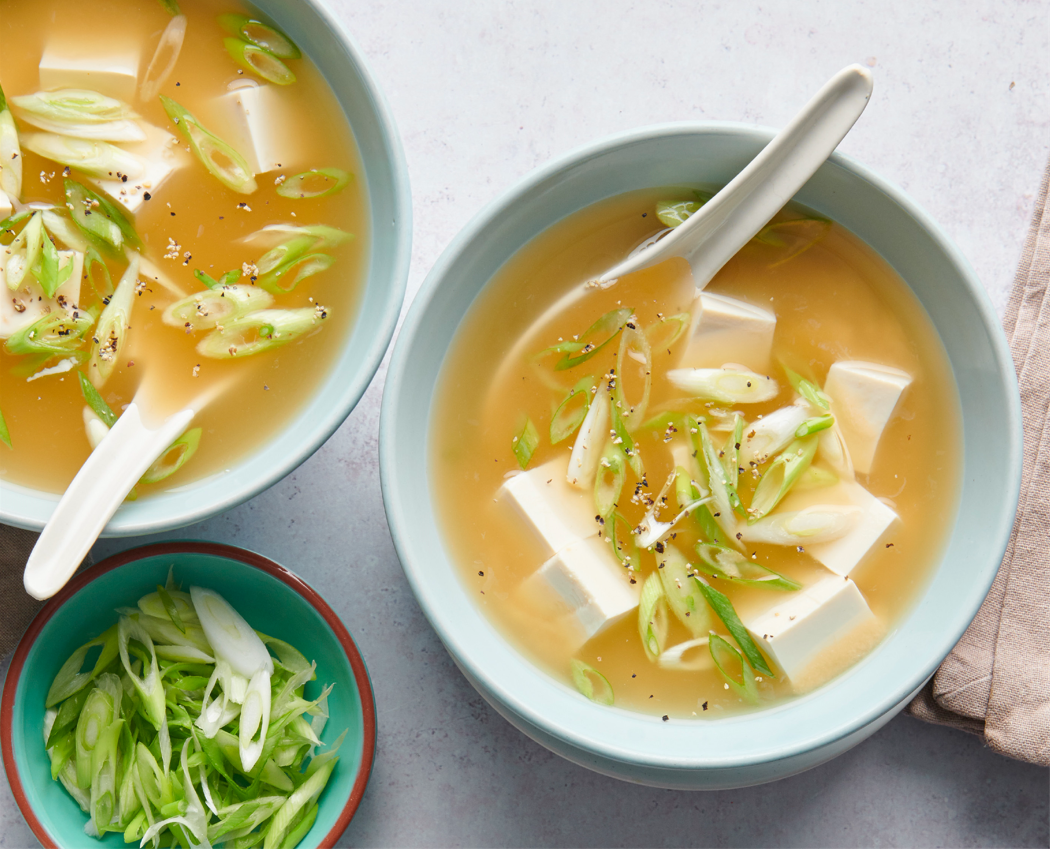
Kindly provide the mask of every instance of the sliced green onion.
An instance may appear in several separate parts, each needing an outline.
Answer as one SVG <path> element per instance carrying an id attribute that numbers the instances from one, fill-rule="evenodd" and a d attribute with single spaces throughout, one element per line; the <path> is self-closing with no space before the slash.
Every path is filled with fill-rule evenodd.
<path id="1" fill-rule="evenodd" d="M 586 489 L 593 485 L 608 430 L 609 411 L 610 407 L 609 394 L 605 386 L 600 386 L 592 401 L 581 424 L 570 454 L 567 475 L 568 483 Z"/>
<path id="2" fill-rule="evenodd" d="M 178 4 L 177 0 L 158 0 L 161 6 L 172 16 L 177 16 L 181 14 L 180 8 Z"/>
<path id="3" fill-rule="evenodd" d="M 231 13 L 222 15 L 218 19 L 221 26 L 229 33 L 255 45 L 282 59 L 297 59 L 301 57 L 301 53 L 294 43 L 281 31 L 260 21 L 251 19 L 244 15 Z"/>
<path id="4" fill-rule="evenodd" d="M 571 340 L 560 342 L 541 353 L 561 353 L 565 355 L 555 365 L 556 370 L 565 370 L 577 366 L 593 357 L 618 335 L 633 313 L 633 309 L 622 308 L 612 310 L 602 316 L 581 335 Z"/>
<path id="5" fill-rule="evenodd" d="M 288 178 L 277 186 L 276 191 L 279 196 L 290 198 L 313 198 L 329 196 L 343 189 L 350 181 L 353 175 L 341 169 L 328 167 L 310 170 Z"/>
<path id="6" fill-rule="evenodd" d="M 161 102 L 170 119 L 175 123 L 183 137 L 188 141 L 193 152 L 210 173 L 224 185 L 236 192 L 249 195 L 258 188 L 253 174 L 244 157 L 230 145 L 203 127 L 191 113 L 175 101 L 163 95 L 159 95 Z"/>
<path id="7" fill-rule="evenodd" d="M 660 318 L 644 330 L 651 346 L 655 349 L 670 349 L 674 344 L 691 326 L 692 318 L 689 313 L 680 313 L 674 315 Z"/>
<path id="8" fill-rule="evenodd" d="M 137 234 L 134 227 L 115 203 L 75 181 L 68 178 L 65 182 L 66 205 L 74 221 L 89 238 L 100 240 L 116 250 L 120 250 L 125 243 L 134 247 L 141 247 L 142 243 Z"/>
<path id="9" fill-rule="evenodd" d="M 783 512 L 771 515 L 741 528 L 742 539 L 747 542 L 764 543 L 780 545 L 801 546 L 832 541 L 845 536 L 855 525 L 861 512 L 858 507 L 835 505 L 815 505 L 796 512 Z"/>
<path id="10" fill-rule="evenodd" d="M 526 419 L 520 432 L 512 438 L 512 449 L 521 469 L 527 468 L 539 443 L 539 434 L 530 417 Z"/>
<path id="11" fill-rule="evenodd" d="M 0 442 L 3 442 L 9 449 L 13 449 L 13 446 L 8 426 L 1 410 L 0 411 Z"/>
<path id="12" fill-rule="evenodd" d="M 94 324 L 94 318 L 89 312 L 75 311 L 69 314 L 63 310 L 56 310 L 43 316 L 32 324 L 17 331 L 6 340 L 4 347 L 9 353 L 20 355 L 68 356 L 77 353 L 82 347 L 83 340 Z"/>
<path id="13" fill-rule="evenodd" d="M 99 317 L 98 323 L 92 341 L 93 342 L 89 364 L 89 377 L 96 388 L 100 387 L 107 381 L 116 365 L 126 341 L 130 318 L 133 306 L 139 260 L 139 255 L 133 253 L 126 271 L 119 281 L 114 294 Z"/>
<path id="14" fill-rule="evenodd" d="M 640 479 L 645 478 L 644 465 L 639 450 L 630 434 L 617 406 L 613 403 L 610 407 L 612 429 L 614 442 L 622 451 L 635 475 Z"/>
<path id="15" fill-rule="evenodd" d="M 614 701 L 614 694 L 610 683 L 604 675 L 592 666 L 580 660 L 573 659 L 570 665 L 573 682 L 579 692 L 592 701 L 604 705 L 612 705 Z"/>
<path id="16" fill-rule="evenodd" d="M 779 409 L 751 423 L 745 428 L 739 463 L 747 468 L 752 468 L 763 464 L 793 441 L 796 431 L 806 418 L 806 413 L 803 407 L 796 405 L 790 405 Z"/>
<path id="17" fill-rule="evenodd" d="M 10 255 L 7 262 L 6 271 L 7 284 L 10 289 L 14 290 L 18 288 L 36 263 L 42 249 L 43 229 L 43 220 L 41 212 L 35 212 L 12 243 L 9 250 Z"/>
<path id="18" fill-rule="evenodd" d="M 80 231 L 72 223 L 70 219 L 52 209 L 42 210 L 44 228 L 52 237 L 67 248 L 77 252 L 86 253 L 90 248 L 90 244 Z"/>
<path id="19" fill-rule="evenodd" d="M 617 354 L 616 378 L 613 393 L 613 406 L 617 407 L 625 429 L 629 432 L 638 428 L 644 420 L 648 406 L 652 383 L 652 352 L 646 335 L 628 323 L 625 327 Z M 641 396 L 632 404 L 626 396 L 625 382 L 628 374 L 628 358 L 641 373 L 642 387 Z"/>
<path id="20" fill-rule="evenodd" d="M 793 591 L 801 589 L 801 585 L 787 577 L 749 559 L 739 552 L 725 545 L 701 542 L 696 545 L 696 550 L 701 560 L 698 570 L 712 577 L 732 581 L 740 584 L 776 590 Z"/>
<path id="21" fill-rule="evenodd" d="M 296 237 L 309 236 L 315 241 L 304 250 L 320 250 L 340 245 L 353 238 L 353 234 L 327 225 L 302 225 L 286 223 L 281 223 L 266 226 L 241 239 L 243 243 L 248 244 L 260 242 L 271 247 L 278 246 Z M 255 264 L 261 268 L 265 258 Z"/>
<path id="22" fill-rule="evenodd" d="M 203 429 L 198 427 L 190 429 L 173 441 L 163 454 L 150 466 L 140 479 L 140 483 L 147 484 L 157 483 L 169 477 L 179 470 L 194 454 L 197 450 Z"/>
<path id="23" fill-rule="evenodd" d="M 82 372 L 78 372 L 80 387 L 85 401 L 97 417 L 105 424 L 107 428 L 111 428 L 116 422 L 117 416 L 105 401 L 94 386 Z"/>
<path id="24" fill-rule="evenodd" d="M 804 471 L 810 466 L 817 449 L 817 438 L 808 437 L 794 442 L 778 456 L 764 473 L 753 495 L 751 505 L 747 511 L 747 522 L 752 525 L 772 511 L 790 491 Z"/>
<path id="25" fill-rule="evenodd" d="M 614 510 L 620 497 L 626 476 L 624 458 L 622 452 L 611 443 L 607 443 L 599 463 L 595 481 L 594 498 L 598 516 L 609 517 Z"/>
<path id="26" fill-rule="evenodd" d="M 612 544 L 615 556 L 628 570 L 635 573 L 639 571 L 641 563 L 640 551 L 634 541 L 634 536 L 631 532 L 631 526 L 622 515 L 614 511 L 606 520 L 604 531 L 605 538 Z M 622 539 L 619 533 L 620 527 L 627 530 L 626 540 Z"/>
<path id="27" fill-rule="evenodd" d="M 732 691 L 745 700 L 751 703 L 758 702 L 757 686 L 754 675 L 738 651 L 720 636 L 712 634 L 710 638 L 709 649 L 715 665 Z"/>
<path id="28" fill-rule="evenodd" d="M 264 352 L 282 346 L 307 333 L 328 317 L 328 311 L 321 306 L 292 309 L 263 309 L 233 318 L 221 328 L 217 328 L 197 344 L 197 352 L 204 356 L 220 359 L 238 358 Z"/>
<path id="29" fill-rule="evenodd" d="M 50 749 L 58 743 L 59 739 L 69 733 L 70 729 L 74 729 L 84 705 L 91 690 L 85 686 L 68 698 L 62 701 L 46 739 L 45 748 Z"/>
<path id="30" fill-rule="evenodd" d="M 83 139 L 117 142 L 138 142 L 146 140 L 146 134 L 134 119 L 134 115 L 126 104 L 96 92 L 76 89 L 65 89 L 57 91 L 44 92 L 12 98 L 12 102 L 17 108 L 22 119 L 37 128 L 60 135 Z"/>
<path id="31" fill-rule="evenodd" d="M 257 310 L 266 309 L 272 305 L 273 298 L 268 292 L 249 285 L 218 285 L 220 287 L 194 293 L 169 305 L 162 314 L 162 320 L 168 325 L 195 331 L 211 329 Z"/>
<path id="32" fill-rule="evenodd" d="M 96 686 L 90 691 L 79 716 L 76 731 L 76 783 L 82 790 L 91 787 L 92 767 L 92 753 L 102 740 L 104 732 L 112 725 L 116 714 L 116 707 L 111 686 Z M 103 679 L 115 679 L 117 693 L 121 692 L 120 682 L 114 675 L 108 674 L 99 679 L 99 685 L 106 683 Z"/>
<path id="33" fill-rule="evenodd" d="M 656 216 L 666 227 L 675 228 L 683 223 L 703 206 L 705 202 L 697 201 L 659 201 L 656 205 Z"/>
<path id="34" fill-rule="evenodd" d="M 21 135 L 21 143 L 29 150 L 41 156 L 95 177 L 117 179 L 123 175 L 133 180 L 141 178 L 144 172 L 144 165 L 139 157 L 106 141 L 76 138 L 50 133 L 29 133 Z"/>
<path id="35" fill-rule="evenodd" d="M 700 369 L 684 368 L 668 370 L 667 377 L 671 383 L 696 398 L 728 404 L 762 403 L 776 397 L 779 391 L 777 383 L 771 378 L 747 370 L 727 369 Z"/>
<path id="36" fill-rule="evenodd" d="M 186 629 L 176 605 L 174 601 L 164 586 L 157 584 L 157 593 L 164 606 L 165 611 L 176 627 L 185 635 Z"/>
<path id="37" fill-rule="evenodd" d="M 551 421 L 549 431 L 551 444 L 557 444 L 575 433 L 584 419 L 590 406 L 593 390 L 596 384 L 594 376 L 587 376 L 578 381 L 554 411 Z M 573 403 L 581 400 L 583 403 Z"/>
<path id="38" fill-rule="evenodd" d="M 45 707 L 50 708 L 64 701 L 85 687 L 107 668 L 109 664 L 117 655 L 116 628 L 113 627 L 101 635 L 78 648 L 66 661 L 60 669 L 51 685 L 45 700 Z M 101 651 L 91 672 L 81 672 L 82 668 L 90 650 L 101 646 Z"/>
<path id="39" fill-rule="evenodd" d="M 800 396 L 817 409 L 830 410 L 830 399 L 820 388 L 817 384 L 804 378 L 781 362 L 781 365 L 790 384 Z"/>
<path id="40" fill-rule="evenodd" d="M 827 429 L 834 425 L 835 419 L 831 414 L 806 419 L 795 431 L 796 438 L 800 439 Z"/>
<path id="41" fill-rule="evenodd" d="M 638 623 L 639 631 L 646 654 L 652 660 L 657 660 L 666 642 L 669 624 L 667 614 L 667 601 L 660 576 L 654 573 L 649 575 L 642 587 L 639 605 Z"/>
<path id="42" fill-rule="evenodd" d="M 725 518 L 719 524 L 726 528 L 731 526 L 732 518 L 731 514 L 735 512 L 744 517 L 746 513 L 735 487 L 731 482 L 713 445 L 705 423 L 699 422 L 698 427 L 703 464 L 708 475 L 708 488 L 712 494 L 720 516 Z"/>
<path id="43" fill-rule="evenodd" d="M 261 274 L 256 281 L 258 285 L 275 294 L 282 294 L 292 291 L 302 280 L 328 269 L 335 263 L 334 258 L 324 253 L 312 253 L 307 255 L 297 257 L 286 262 L 269 274 Z"/>
<path id="44" fill-rule="evenodd" d="M 22 184 L 22 159 L 18 133 L 11 113 L 8 108 L 1 88 L 0 90 L 0 138 L 0 190 L 9 195 L 16 200 L 20 199 Z"/>
<path id="45" fill-rule="evenodd" d="M 179 12 L 176 5 L 172 18 L 165 29 L 147 68 L 139 93 L 140 99 L 146 102 L 154 100 L 172 73 L 178 60 L 184 42 L 187 24 L 187 18 Z"/>
<path id="46" fill-rule="evenodd" d="M 269 82 L 279 85 L 290 85 L 296 81 L 296 76 L 283 61 L 263 48 L 237 38 L 226 38 L 223 42 L 231 58 L 245 69 L 256 74 Z"/>
<path id="47" fill-rule="evenodd" d="M 800 255 L 823 239 L 831 229 L 831 221 L 817 218 L 804 218 L 788 221 L 778 222 L 766 225 L 755 237 L 755 241 L 782 250 L 784 255 L 769 266 L 776 267 Z"/>
<path id="48" fill-rule="evenodd" d="M 736 641 L 751 667 L 758 671 L 773 677 L 774 675 L 754 641 L 740 619 L 729 599 L 698 576 L 694 576 L 694 580 L 708 603 Z"/>
<path id="49" fill-rule="evenodd" d="M 737 412 L 734 416 L 734 423 L 732 431 L 728 437 L 722 451 L 722 465 L 726 472 L 729 482 L 735 490 L 738 484 L 740 467 L 740 454 L 743 437 L 744 419 Z"/>
<path id="50" fill-rule="evenodd" d="M 31 209 L 26 208 L 19 212 L 15 213 L 0 221 L 0 243 L 7 245 L 11 244 L 11 240 L 3 241 L 15 235 L 15 229 L 18 224 L 27 219 L 36 212 Z"/>
<path id="51" fill-rule="evenodd" d="M 223 274 L 221 278 L 217 280 L 202 270 L 200 269 L 194 269 L 194 276 L 209 289 L 218 288 L 224 286 L 232 286 L 239 280 L 243 273 L 241 269 L 234 269 Z"/>
<path id="52" fill-rule="evenodd" d="M 682 553 L 676 548 L 668 543 L 663 554 L 658 557 L 657 570 L 665 596 L 671 610 L 679 620 L 696 638 L 708 633 L 713 623 L 711 610 L 691 578 L 694 573 L 693 569 Z"/>
<path id="53" fill-rule="evenodd" d="M 274 816 L 263 843 L 264 849 L 275 849 L 287 845 L 284 841 L 286 834 L 292 827 L 293 820 L 301 809 L 309 807 L 317 799 L 327 782 L 336 764 L 336 759 L 326 762 L 315 771 L 292 793 Z"/>
<path id="54" fill-rule="evenodd" d="M 58 251 L 45 229 L 42 233 L 42 249 L 39 264 L 39 268 L 35 273 L 38 282 L 43 290 L 46 297 L 50 299 L 54 297 L 59 287 L 65 283 L 71 275 L 75 264 L 72 256 L 67 256 L 65 262 L 60 267 L 60 259 Z"/>

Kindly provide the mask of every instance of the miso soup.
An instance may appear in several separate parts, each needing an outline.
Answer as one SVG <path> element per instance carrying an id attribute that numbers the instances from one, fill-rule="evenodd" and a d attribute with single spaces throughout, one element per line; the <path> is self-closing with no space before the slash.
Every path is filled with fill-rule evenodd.
<path id="1" fill-rule="evenodd" d="M 232 0 L 45 0 L 4 4 L 0 20 L 0 153 L 0 287 L 1 475 L 5 481 L 60 493 L 148 376 L 154 414 L 170 413 L 216 384 L 224 388 L 133 491 L 140 496 L 221 472 L 277 433 L 325 379 L 354 322 L 368 260 L 368 194 L 352 132 L 323 75 L 292 41 L 249 7 Z"/>
<path id="2" fill-rule="evenodd" d="M 818 687 L 869 653 L 905 614 L 930 577 L 954 515 L 961 461 L 958 394 L 939 337 L 909 288 L 877 254 L 845 229 L 801 208 L 788 206 L 698 294 L 684 260 L 673 260 L 602 287 L 591 281 L 661 232 L 684 221 L 711 195 L 697 190 L 672 189 L 631 194 L 599 203 L 552 226 L 509 260 L 473 305 L 443 366 L 433 414 L 432 486 L 443 529 L 467 590 L 513 645 L 552 675 L 597 702 L 660 715 L 698 718 L 760 708 Z"/>

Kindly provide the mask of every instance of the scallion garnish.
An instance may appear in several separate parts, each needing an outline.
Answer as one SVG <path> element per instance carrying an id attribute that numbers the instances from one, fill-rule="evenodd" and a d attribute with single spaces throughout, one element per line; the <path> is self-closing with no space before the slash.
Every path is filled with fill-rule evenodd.
<path id="1" fill-rule="evenodd" d="M 142 160 L 135 155 L 106 141 L 79 138 L 51 133 L 28 133 L 21 136 L 22 146 L 43 157 L 78 170 L 93 177 L 102 178 L 118 173 L 135 180 L 143 176 L 144 168 Z"/>
<path id="2" fill-rule="evenodd" d="M 6 340 L 4 347 L 9 353 L 20 355 L 46 355 L 44 359 L 55 356 L 82 355 L 81 349 L 83 340 L 95 322 L 94 317 L 88 311 L 76 311 L 69 313 L 63 310 L 57 310 L 43 316 L 32 324 L 17 331 Z"/>
<path id="3" fill-rule="evenodd" d="M 242 274 L 242 269 L 234 269 L 225 273 L 217 280 L 201 269 L 194 269 L 194 276 L 209 289 L 234 285 Z"/>
<path id="4" fill-rule="evenodd" d="M 662 317 L 645 329 L 645 333 L 653 349 L 670 349 L 674 344 L 691 326 L 692 318 L 689 313 L 680 313 L 670 316 Z"/>
<path id="5" fill-rule="evenodd" d="M 241 14 L 230 13 L 221 15 L 218 20 L 220 24 L 227 32 L 255 45 L 282 59 L 297 59 L 301 57 L 301 51 L 284 33 L 269 25 Z"/>
<path id="6" fill-rule="evenodd" d="M 796 546 L 826 542 L 841 538 L 854 526 L 861 512 L 858 507 L 837 505 L 816 505 L 796 512 L 776 513 L 741 528 L 742 540 L 749 542 Z"/>
<path id="7" fill-rule="evenodd" d="M 652 356 L 651 347 L 645 334 L 628 322 L 624 328 L 617 355 L 616 378 L 613 393 L 613 405 L 617 407 L 624 427 L 629 432 L 638 428 L 644 420 L 648 406 L 652 383 Z M 628 366 L 641 373 L 642 388 L 640 397 L 633 403 L 627 399 L 625 384 L 629 371 Z"/>
<path id="8" fill-rule="evenodd" d="M 779 390 L 776 382 L 768 377 L 744 369 L 701 369 L 684 368 L 670 370 L 665 374 L 671 383 L 695 398 L 727 404 L 761 403 L 773 399 Z"/>
<path id="9" fill-rule="evenodd" d="M 94 335 L 89 364 L 89 377 L 96 388 L 102 386 L 108 379 L 116 365 L 126 341 L 130 318 L 133 306 L 139 260 L 139 255 L 132 252 L 128 268 L 118 283 L 114 294 L 100 315 Z"/>
<path id="10" fill-rule="evenodd" d="M 68 178 L 65 182 L 66 205 L 70 210 L 73 220 L 88 237 L 98 239 L 118 251 L 126 244 L 141 249 L 142 243 L 134 227 L 117 205 L 104 196 Z"/>
<path id="11" fill-rule="evenodd" d="M 625 465 L 623 453 L 611 443 L 607 443 L 599 463 L 595 480 L 594 497 L 597 515 L 604 517 L 610 516 L 615 509 L 621 493 L 626 476 Z"/>
<path id="12" fill-rule="evenodd" d="M 560 403 L 552 415 L 549 431 L 551 444 L 557 444 L 572 435 L 579 427 L 585 418 L 591 402 L 592 392 L 596 384 L 593 376 L 588 376 L 579 380 Z"/>
<path id="13" fill-rule="evenodd" d="M 10 196 L 16 200 L 20 200 L 22 184 L 22 159 L 17 129 L 2 89 L 0 87 L 0 191 Z"/>
<path id="14" fill-rule="evenodd" d="M 0 411 L 0 442 L 3 442 L 9 449 L 13 449 L 10 433 L 8 426 L 1 410 Z"/>
<path id="15" fill-rule="evenodd" d="M 808 418 L 796 429 L 795 434 L 796 438 L 800 439 L 827 429 L 833 426 L 835 422 L 835 417 L 830 414 L 826 415 Z"/>
<path id="16" fill-rule="evenodd" d="M 13 103 L 24 121 L 38 128 L 61 136 L 110 142 L 137 142 L 146 140 L 146 135 L 128 106 L 120 101 L 97 92 L 77 89 L 64 89 L 59 91 L 44 92 L 12 98 Z"/>
<path id="17" fill-rule="evenodd" d="M 212 329 L 221 324 L 225 326 L 231 320 L 258 310 L 266 309 L 272 305 L 274 299 L 268 292 L 249 285 L 228 285 L 214 280 L 216 287 L 204 291 L 196 292 L 169 305 L 162 314 L 162 319 L 167 325 L 196 331 Z M 224 275 L 223 280 L 228 279 L 228 275 Z"/>
<path id="18" fill-rule="evenodd" d="M 172 0 L 173 8 L 172 17 L 164 31 L 148 66 L 139 91 L 140 100 L 150 102 L 157 96 L 174 69 L 183 45 L 187 24 L 187 18 L 179 12 L 177 4 Z"/>
<path id="19" fill-rule="evenodd" d="M 226 38 L 223 42 L 229 55 L 244 68 L 270 82 L 279 85 L 290 85 L 296 81 L 296 76 L 285 63 L 267 50 L 238 38 Z"/>
<path id="20" fill-rule="evenodd" d="M 556 370 L 565 370 L 581 364 L 594 356 L 618 335 L 634 311 L 628 308 L 621 308 L 609 311 L 592 324 L 584 333 L 570 340 L 563 341 L 547 349 L 541 353 L 561 353 L 565 355 L 554 365 Z"/>
<path id="21" fill-rule="evenodd" d="M 612 429 L 614 434 L 614 440 L 618 440 L 617 444 L 622 451 L 635 475 L 641 480 L 644 476 L 644 466 L 640 452 L 635 442 L 630 434 L 617 406 L 613 403 L 610 407 Z"/>
<path id="22" fill-rule="evenodd" d="M 672 228 L 678 227 L 703 206 L 703 202 L 684 200 L 680 201 L 659 201 L 656 205 L 656 216 L 666 226 Z"/>
<path id="23" fill-rule="evenodd" d="M 512 439 L 512 449 L 521 469 L 527 468 L 539 443 L 539 434 L 530 417 L 526 418 L 521 430 Z"/>
<path id="24" fill-rule="evenodd" d="M 177 16 L 181 14 L 180 8 L 178 4 L 177 0 L 158 0 L 161 6 L 172 16 Z"/>
<path id="25" fill-rule="evenodd" d="M 233 191 L 244 194 L 250 194 L 258 188 L 252 172 L 243 156 L 230 145 L 208 130 L 186 109 L 170 98 L 160 94 L 161 102 L 170 119 L 174 122 L 181 134 L 189 143 L 192 150 L 199 160 L 213 176 Z"/>
<path id="26" fill-rule="evenodd" d="M 198 427 L 190 429 L 173 441 L 165 451 L 146 471 L 139 481 L 144 484 L 157 483 L 169 477 L 179 470 L 193 455 L 197 450 L 203 429 Z"/>
<path id="27" fill-rule="evenodd" d="M 657 571 L 663 586 L 664 593 L 671 610 L 679 620 L 696 638 L 708 633 L 713 623 L 711 610 L 691 578 L 695 571 L 681 552 L 672 545 L 667 544 L 662 555 L 658 556 Z"/>
<path id="28" fill-rule="evenodd" d="M 700 576 L 694 576 L 694 580 L 707 602 L 732 635 L 753 669 L 773 677 L 773 673 L 751 636 L 741 621 L 731 601 L 723 594 L 707 583 Z"/>
<path id="29" fill-rule="evenodd" d="M 700 542 L 695 546 L 701 562 L 696 568 L 709 576 L 742 584 L 775 590 L 794 591 L 801 588 L 800 584 L 746 557 L 738 551 L 723 544 Z"/>
<path id="30" fill-rule="evenodd" d="M 353 175 L 341 169 L 328 167 L 313 169 L 288 178 L 276 188 L 277 193 L 283 197 L 292 198 L 315 198 L 328 196 L 342 190 L 350 181 Z"/>
<path id="31" fill-rule="evenodd" d="M 795 441 L 777 457 L 764 473 L 755 490 L 750 506 L 747 511 L 747 522 L 752 525 L 772 511 L 788 493 L 811 463 L 816 452 L 818 443 L 816 437 L 808 437 Z"/>
<path id="32" fill-rule="evenodd" d="M 605 676 L 591 665 L 574 658 L 571 662 L 571 672 L 573 681 L 578 690 L 588 699 L 602 705 L 612 705 L 614 701 L 614 694 L 611 684 Z"/>
<path id="33" fill-rule="evenodd" d="M 330 314 L 324 307 L 318 306 L 293 309 L 264 309 L 237 316 L 214 330 L 197 344 L 197 350 L 201 355 L 218 359 L 238 358 L 268 351 L 288 343 L 312 330 Z"/>
<path id="34" fill-rule="evenodd" d="M 733 428 L 724 445 L 722 452 L 722 465 L 726 472 L 728 480 L 732 487 L 736 488 L 738 484 L 740 465 L 740 454 L 743 437 L 744 420 L 741 414 L 735 412 Z"/>
<path id="35" fill-rule="evenodd" d="M 645 581 L 642 587 L 638 611 L 638 623 L 639 631 L 646 654 L 652 660 L 657 660 L 666 642 L 669 624 L 667 614 L 667 602 L 660 576 L 652 572 Z"/>
<path id="36" fill-rule="evenodd" d="M 757 687 L 754 675 L 739 652 L 725 640 L 716 634 L 711 634 L 709 645 L 709 651 L 716 667 L 722 675 L 729 687 L 739 696 L 750 703 L 755 703 L 758 699 Z"/>
<path id="37" fill-rule="evenodd" d="M 117 416 L 105 401 L 94 386 L 82 372 L 78 372 L 79 384 L 85 401 L 97 417 L 105 424 L 107 428 L 111 428 L 117 421 Z"/>
<path id="38" fill-rule="evenodd" d="M 782 362 L 781 365 L 790 384 L 801 397 L 814 407 L 823 410 L 830 410 L 830 399 L 820 388 L 816 383 L 803 377 Z"/>

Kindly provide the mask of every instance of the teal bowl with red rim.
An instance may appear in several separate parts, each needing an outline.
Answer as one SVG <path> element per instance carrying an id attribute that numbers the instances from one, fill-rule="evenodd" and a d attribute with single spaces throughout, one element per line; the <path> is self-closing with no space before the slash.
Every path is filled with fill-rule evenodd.
<path id="1" fill-rule="evenodd" d="M 376 720 L 373 693 L 365 664 L 348 630 L 324 599 L 297 575 L 259 554 L 226 545 L 202 542 L 165 542 L 122 552 L 79 574 L 38 613 L 17 647 L 5 680 L 0 708 L 0 742 L 7 778 L 18 806 L 37 839 L 46 847 L 124 847 L 123 834 L 110 832 L 101 839 L 88 838 L 83 831 L 88 817 L 59 783 L 51 779 L 43 732 L 45 695 L 58 670 L 75 649 L 113 625 L 119 617 L 114 608 L 135 605 L 138 599 L 164 583 L 172 566 L 177 583 L 211 588 L 227 599 L 254 628 L 292 644 L 317 665 L 317 679 L 306 686 L 305 698 L 317 698 L 323 685 L 334 684 L 328 700 L 329 718 L 320 739 L 328 746 L 346 729 L 336 768 L 318 800 L 319 810 L 314 824 L 299 846 L 303 849 L 334 846 L 358 808 L 370 776 L 376 745 Z"/>

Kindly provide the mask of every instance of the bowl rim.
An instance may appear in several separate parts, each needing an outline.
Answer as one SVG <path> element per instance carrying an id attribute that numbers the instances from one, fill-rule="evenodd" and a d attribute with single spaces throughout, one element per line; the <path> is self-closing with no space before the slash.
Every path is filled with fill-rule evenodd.
<path id="1" fill-rule="evenodd" d="M 404 305 L 411 262 L 413 231 L 413 205 L 408 166 L 403 144 L 392 110 L 363 52 L 347 27 L 325 0 L 298 0 L 298 5 L 309 7 L 325 26 L 336 35 L 351 65 L 358 69 L 361 86 L 373 108 L 376 126 L 388 159 L 391 175 L 391 199 L 396 217 L 395 249 L 390 274 L 383 287 L 387 294 L 375 320 L 367 327 L 358 326 L 361 305 L 349 333 L 371 337 L 361 357 L 361 367 L 351 379 L 339 385 L 338 403 L 312 425 L 308 438 L 302 440 L 298 449 L 274 460 L 266 474 L 260 476 L 251 484 L 238 483 L 207 503 L 194 505 L 158 520 L 115 513 L 101 533 L 101 537 L 128 536 L 170 531 L 205 519 L 235 507 L 267 490 L 308 460 L 335 432 L 354 410 L 375 376 L 388 350 Z M 47 524 L 34 511 L 9 509 L 0 504 L 0 522 L 21 528 L 39 531 Z M 21 493 L 56 505 L 61 496 L 0 480 L 0 492 L 6 491 L 10 499 Z M 283 430 L 272 435 L 250 454 L 229 469 L 233 472 L 279 436 Z M 185 485 L 191 487 L 212 481 L 214 474 Z M 325 388 L 323 381 L 306 401 L 304 406 Z M 368 269 L 374 257 L 370 253 Z"/>
<path id="2" fill-rule="evenodd" d="M 347 657 L 359 692 L 364 731 L 361 765 L 346 803 L 332 828 L 319 842 L 319 849 L 333 847 L 348 826 L 359 806 L 370 778 L 376 752 L 377 728 L 374 694 L 366 666 L 354 640 L 339 617 L 318 592 L 299 576 L 272 560 L 255 552 L 223 543 L 188 541 L 174 541 L 149 544 L 117 553 L 79 573 L 39 611 L 19 641 L 11 660 L 0 701 L 0 748 L 9 785 L 20 811 L 36 837 L 46 849 L 62 849 L 36 815 L 27 798 L 14 757 L 12 742 L 12 726 L 15 697 L 27 655 L 44 627 L 65 603 L 69 601 L 84 587 L 112 570 L 149 557 L 186 553 L 211 555 L 236 561 L 261 571 L 280 581 L 304 598 L 322 617 L 331 629 Z"/>
<path id="3" fill-rule="evenodd" d="M 474 659 L 465 641 L 446 625 L 436 603 L 425 593 L 417 571 L 423 568 L 410 554 L 411 524 L 407 521 L 396 469 L 399 465 L 395 442 L 410 353 L 445 282 L 467 249 L 503 211 L 528 199 L 533 191 L 554 177 L 575 170 L 617 148 L 673 136 L 728 133 L 767 143 L 777 132 L 774 128 L 729 121 L 684 121 L 649 125 L 608 135 L 576 147 L 527 173 L 487 204 L 469 220 L 437 259 L 415 296 L 397 336 L 387 372 L 380 420 L 379 449 L 381 487 L 391 536 L 405 575 L 426 617 L 453 658 L 503 706 L 560 743 L 627 766 L 672 770 L 732 769 L 782 761 L 829 746 L 871 724 L 882 715 L 901 706 L 929 679 L 968 627 L 990 589 L 1008 544 L 1021 486 L 1023 433 L 1020 400 L 1012 357 L 999 319 L 984 287 L 964 255 L 932 217 L 901 188 L 846 154 L 834 151 L 822 168 L 832 165 L 855 175 L 896 202 L 958 268 L 960 279 L 989 335 L 996 370 L 1010 398 L 1005 417 L 1008 463 L 1005 472 L 1008 510 L 988 530 L 988 538 L 995 540 L 996 560 L 984 568 L 979 594 L 967 616 L 957 619 L 955 628 L 942 630 L 920 674 L 907 681 L 900 680 L 877 701 L 803 740 L 766 747 L 760 754 L 719 758 L 671 757 L 604 742 L 504 691 Z M 516 650 L 488 617 L 480 614 L 526 668 L 547 679 L 554 680 Z M 776 713 L 786 705 L 775 705 L 759 713 L 724 718 L 723 722 Z M 636 720 L 660 723 L 659 718 L 631 711 Z M 864 664 L 864 659 L 835 679 L 840 681 Z M 812 699 L 822 688 L 789 703 Z"/>

